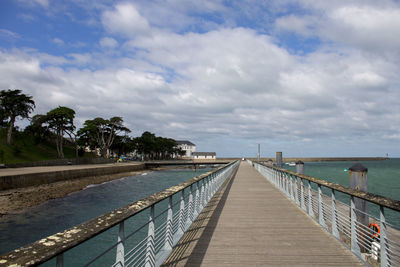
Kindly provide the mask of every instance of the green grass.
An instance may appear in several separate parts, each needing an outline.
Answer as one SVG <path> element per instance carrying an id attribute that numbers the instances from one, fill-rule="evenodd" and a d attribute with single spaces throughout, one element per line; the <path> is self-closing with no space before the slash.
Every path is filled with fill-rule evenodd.
<path id="1" fill-rule="evenodd" d="M 35 138 L 22 132 L 15 132 L 13 136 L 14 141 L 12 146 L 6 143 L 6 129 L 0 129 L 0 163 L 7 163 L 5 164 L 48 160 L 57 159 L 57 153 L 56 146 L 54 142 L 47 141 L 35 142 Z M 64 146 L 64 152 L 65 158 L 75 158 L 75 151 L 74 147 L 70 146 Z"/>

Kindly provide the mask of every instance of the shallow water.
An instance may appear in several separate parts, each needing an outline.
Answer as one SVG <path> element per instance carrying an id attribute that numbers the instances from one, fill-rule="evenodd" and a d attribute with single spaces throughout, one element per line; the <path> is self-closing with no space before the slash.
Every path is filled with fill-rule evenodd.
<path id="1" fill-rule="evenodd" d="M 52 200 L 38 206 L 31 208 L 20 214 L 5 216 L 0 219 L 0 255 L 17 248 L 79 224 L 150 195 L 180 183 L 211 170 L 212 169 L 197 169 L 196 173 L 192 169 L 169 170 L 149 172 L 146 175 L 142 174 L 127 177 L 97 185 L 89 185 L 83 190 L 72 193 L 64 198 Z"/>

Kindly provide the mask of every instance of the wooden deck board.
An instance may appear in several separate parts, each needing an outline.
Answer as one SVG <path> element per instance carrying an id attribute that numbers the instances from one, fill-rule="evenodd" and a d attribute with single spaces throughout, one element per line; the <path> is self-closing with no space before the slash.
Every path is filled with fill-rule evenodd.
<path id="1" fill-rule="evenodd" d="M 199 216 L 190 229 L 185 235 L 165 262 L 164 266 L 365 266 L 361 261 L 297 207 L 246 162 L 242 162 L 235 178 L 224 186 L 223 190 L 217 193 Z"/>

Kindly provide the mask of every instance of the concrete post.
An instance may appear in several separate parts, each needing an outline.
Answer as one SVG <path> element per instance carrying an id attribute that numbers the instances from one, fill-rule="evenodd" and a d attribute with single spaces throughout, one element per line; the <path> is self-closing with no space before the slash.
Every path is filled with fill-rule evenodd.
<path id="1" fill-rule="evenodd" d="M 258 144 L 258 149 L 257 160 L 259 163 L 260 159 L 260 144 Z"/>
<path id="2" fill-rule="evenodd" d="M 362 191 L 368 192 L 368 178 L 367 174 L 368 170 L 366 167 L 359 163 L 357 163 L 349 168 L 350 180 L 350 188 Z M 367 201 L 360 199 L 356 197 L 352 197 L 354 204 L 354 212 L 355 220 L 359 223 L 365 225 L 365 227 L 368 227 L 369 221 L 369 217 L 367 214 Z M 366 237 L 364 232 L 357 229 L 356 230 L 357 239 L 365 241 Z M 367 252 L 367 248 L 363 245 L 359 244 L 358 249 L 362 252 Z"/>
<path id="3" fill-rule="evenodd" d="M 276 152 L 276 164 L 278 168 L 281 168 L 282 166 L 282 152 Z"/>
<path id="4" fill-rule="evenodd" d="M 368 177 L 367 175 L 368 169 L 361 164 L 358 163 L 349 168 L 350 178 L 350 188 L 363 191 L 368 192 Z M 367 211 L 367 201 L 357 198 L 354 199 L 355 209 L 360 211 L 362 212 L 356 212 L 358 222 L 363 224 L 367 227 L 369 222 L 369 217 L 366 215 Z"/>
<path id="5" fill-rule="evenodd" d="M 300 174 L 304 174 L 304 162 L 303 162 L 299 160 L 299 161 L 296 162 L 296 172 Z"/>

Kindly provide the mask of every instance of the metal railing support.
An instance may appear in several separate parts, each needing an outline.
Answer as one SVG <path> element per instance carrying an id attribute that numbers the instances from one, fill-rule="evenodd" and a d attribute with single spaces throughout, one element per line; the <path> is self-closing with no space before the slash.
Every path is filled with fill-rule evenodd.
<path id="1" fill-rule="evenodd" d="M 283 174 L 282 174 L 284 177 L 285 181 L 285 185 L 286 189 L 285 188 L 286 194 L 289 198 L 290 194 L 289 187 L 289 181 L 287 175 Z"/>
<path id="2" fill-rule="evenodd" d="M 306 210 L 306 208 L 304 198 L 304 182 L 302 178 L 300 178 L 300 199 L 301 197 L 300 201 L 301 207 L 305 212 Z"/>
<path id="3" fill-rule="evenodd" d="M 63 254 L 59 254 L 56 258 L 56 267 L 63 267 L 64 265 L 64 254 L 62 253 Z"/>
<path id="4" fill-rule="evenodd" d="M 323 214 L 323 209 L 324 211 L 323 205 L 322 192 L 321 185 L 318 185 L 318 219 L 319 223 L 322 227 L 326 228 L 325 220 Z"/>
<path id="5" fill-rule="evenodd" d="M 192 222 L 193 220 L 194 207 L 193 194 L 193 187 L 191 184 L 190 186 L 189 201 L 188 206 L 188 210 L 187 221 L 185 229 L 186 230 Z"/>
<path id="6" fill-rule="evenodd" d="M 354 196 L 351 196 L 350 198 L 350 202 L 351 206 L 350 209 L 351 231 L 351 251 L 355 254 L 359 256 L 360 256 L 360 248 L 358 243 L 357 230 L 357 216 L 356 214 Z"/>
<path id="7" fill-rule="evenodd" d="M 173 242 L 173 237 L 172 222 L 173 218 L 172 203 L 172 197 L 171 195 L 168 199 L 168 205 L 167 218 L 166 231 L 165 240 L 164 249 L 169 250 L 173 249 L 172 248 Z"/>
<path id="8" fill-rule="evenodd" d="M 332 206 L 331 209 L 331 216 L 332 222 L 331 220 L 332 230 L 332 235 L 338 239 L 340 239 L 337 223 L 337 212 L 335 192 L 334 189 L 331 189 Z"/>
<path id="9" fill-rule="evenodd" d="M 202 181 L 201 192 L 200 204 L 199 207 L 200 205 L 199 213 L 202 210 L 205 205 L 206 188 L 205 184 L 205 180 Z"/>
<path id="10" fill-rule="evenodd" d="M 119 224 L 118 241 L 116 256 L 116 266 L 121 266 L 121 267 L 125 266 L 125 262 L 124 258 L 125 254 L 124 250 L 125 244 L 125 238 L 124 221 L 123 221 Z"/>
<path id="11" fill-rule="evenodd" d="M 381 263 L 381 267 L 385 267 L 390 266 L 389 263 L 388 251 L 387 234 L 387 229 L 385 215 L 383 206 L 380 206 L 380 251 Z"/>
<path id="12" fill-rule="evenodd" d="M 198 182 L 195 183 L 196 191 L 194 205 L 194 211 L 193 216 L 194 214 L 193 220 L 197 217 L 198 213 L 199 206 L 200 194 L 199 186 Z"/>
<path id="13" fill-rule="evenodd" d="M 294 181 L 295 197 L 295 202 L 299 207 L 300 205 L 299 196 L 298 192 L 299 194 L 298 190 L 299 184 L 296 177 L 294 177 Z"/>
<path id="14" fill-rule="evenodd" d="M 178 230 L 180 229 L 182 232 L 183 233 L 185 229 L 184 224 L 184 211 L 185 207 L 184 194 L 184 190 L 182 190 L 181 193 L 180 200 L 180 204 L 179 225 Z"/>
<path id="15" fill-rule="evenodd" d="M 312 194 L 312 190 L 311 183 L 312 182 L 308 181 L 308 212 L 310 216 L 310 217 L 315 218 L 315 216 L 312 205 L 312 198 L 313 200 Z"/>
<path id="16" fill-rule="evenodd" d="M 148 233 L 146 247 L 145 267 L 150 267 L 154 266 L 155 262 L 155 247 L 154 243 L 155 237 L 154 209 L 154 205 L 153 204 L 150 208 L 149 222 L 148 225 Z"/>

